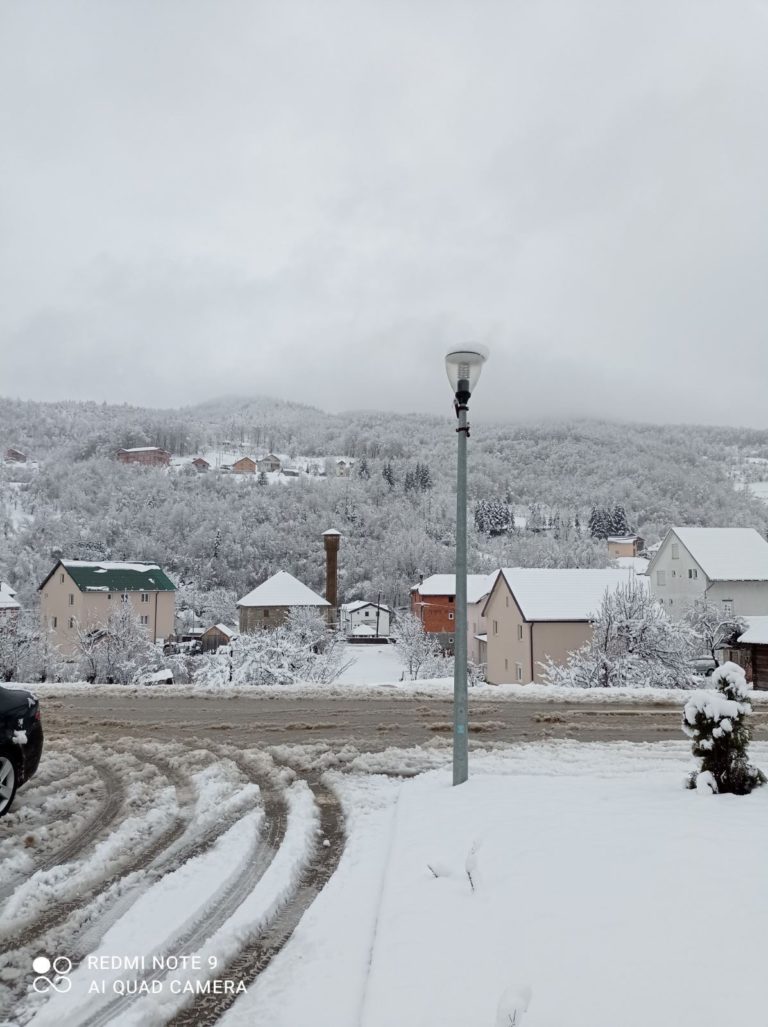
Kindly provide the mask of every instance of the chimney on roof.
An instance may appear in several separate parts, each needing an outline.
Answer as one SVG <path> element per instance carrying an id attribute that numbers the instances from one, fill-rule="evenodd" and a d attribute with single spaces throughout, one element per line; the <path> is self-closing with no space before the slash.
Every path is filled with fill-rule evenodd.
<path id="1" fill-rule="evenodd" d="M 328 612 L 329 616 L 329 623 L 335 624 L 338 601 L 338 553 L 341 535 L 336 529 L 330 529 L 323 533 L 323 537 L 326 557 L 326 576 L 325 597 L 331 608 Z"/>

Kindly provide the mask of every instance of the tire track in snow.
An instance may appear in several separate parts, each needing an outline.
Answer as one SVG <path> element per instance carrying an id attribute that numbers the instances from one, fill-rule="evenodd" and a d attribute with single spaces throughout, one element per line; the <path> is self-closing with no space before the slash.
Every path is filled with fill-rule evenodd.
<path id="1" fill-rule="evenodd" d="M 105 794 L 95 813 L 80 832 L 62 846 L 37 861 L 29 871 L 13 877 L 0 885 L 0 903 L 11 896 L 18 886 L 37 872 L 49 870 L 64 863 L 72 861 L 104 835 L 121 810 L 125 800 L 125 791 L 119 776 L 108 766 L 102 762 L 93 761 L 90 765 L 102 781 Z"/>
<path id="2" fill-rule="evenodd" d="M 26 966 L 25 949 L 44 950 L 47 936 L 54 931 L 58 934 L 65 933 L 60 930 L 79 910 L 90 905 L 125 877 L 138 872 L 161 854 L 184 832 L 192 816 L 196 799 L 194 787 L 188 777 L 174 768 L 165 760 L 148 754 L 143 749 L 139 752 L 144 761 L 156 767 L 161 776 L 173 785 L 176 793 L 176 813 L 173 823 L 159 834 L 151 844 L 137 852 L 133 858 L 119 864 L 117 868 L 95 885 L 87 879 L 76 888 L 73 896 L 51 904 L 39 916 L 16 931 L 0 935 L 3 943 L 4 959 Z M 115 748 L 112 752 L 118 756 L 127 750 Z M 125 795 L 117 811 L 125 808 Z M 17 992 L 17 997 L 24 993 L 21 983 Z M 133 748 L 130 754 L 137 755 Z M 104 930 L 109 925 L 105 921 Z"/>
<path id="3" fill-rule="evenodd" d="M 282 789 L 277 785 L 274 777 L 258 770 L 247 760 L 220 749 L 219 754 L 233 762 L 260 787 L 264 812 L 263 825 L 243 873 L 228 882 L 212 896 L 196 914 L 194 922 L 186 929 L 165 940 L 159 950 L 160 954 L 177 954 L 181 952 L 193 952 L 218 930 L 255 888 L 274 858 L 284 838 L 287 825 L 287 803 Z M 116 997 L 83 1021 L 78 1027 L 107 1027 L 118 1022 L 117 1017 L 132 1005 L 136 997 L 132 995 Z M 137 980 L 150 982 L 164 979 L 168 974 L 162 969 L 141 975 Z"/>
<path id="4" fill-rule="evenodd" d="M 304 778 L 311 789 L 320 811 L 320 830 L 316 838 L 329 841 L 329 846 L 317 842 L 295 890 L 254 940 L 246 944 L 238 955 L 223 968 L 215 980 L 242 980 L 248 988 L 266 968 L 287 943 L 303 915 L 324 887 L 338 866 L 345 844 L 344 818 L 340 803 L 334 792 L 317 776 Z M 213 1027 L 236 1000 L 237 995 L 209 993 L 197 996 L 166 1023 L 166 1027 Z"/>

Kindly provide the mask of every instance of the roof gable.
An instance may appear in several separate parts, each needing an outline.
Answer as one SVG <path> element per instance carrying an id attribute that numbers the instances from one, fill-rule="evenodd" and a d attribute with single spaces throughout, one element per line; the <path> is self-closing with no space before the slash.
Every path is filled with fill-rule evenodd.
<path id="1" fill-rule="evenodd" d="M 329 607 L 330 603 L 287 572 L 279 571 L 237 602 L 237 607 L 305 607 L 310 606 Z"/>
<path id="2" fill-rule="evenodd" d="M 664 543 L 654 559 L 654 563 L 666 548 L 667 539 L 672 542 L 671 536 L 675 536 L 711 581 L 768 581 L 768 543 L 754 528 L 726 528 L 672 527 L 665 538 Z"/>

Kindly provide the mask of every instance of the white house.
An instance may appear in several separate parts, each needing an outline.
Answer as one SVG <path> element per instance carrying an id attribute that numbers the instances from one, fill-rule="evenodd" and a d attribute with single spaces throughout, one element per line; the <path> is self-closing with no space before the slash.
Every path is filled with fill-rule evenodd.
<path id="1" fill-rule="evenodd" d="M 17 593 L 5 582 L 0 581 L 0 618 L 4 619 L 6 618 L 15 620 L 18 617 L 21 607 L 15 597 Z"/>
<path id="2" fill-rule="evenodd" d="M 391 612 L 388 606 L 363 600 L 360 600 L 342 604 L 340 610 L 340 623 L 341 631 L 348 636 L 355 637 L 388 637 L 390 633 L 390 624 Z"/>
<path id="3" fill-rule="evenodd" d="M 724 617 L 752 615 L 768 615 L 768 542 L 753 528 L 731 528 L 673 527 L 668 532 L 650 563 L 647 571 L 652 595 L 662 602 L 669 616 L 681 618 L 696 599 L 704 598 L 720 607 Z"/>

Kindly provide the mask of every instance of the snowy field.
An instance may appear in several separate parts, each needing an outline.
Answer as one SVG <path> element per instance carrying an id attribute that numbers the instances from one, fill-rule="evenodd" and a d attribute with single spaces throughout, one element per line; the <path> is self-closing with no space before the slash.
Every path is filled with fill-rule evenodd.
<path id="1" fill-rule="evenodd" d="M 222 1022 L 227 1027 L 392 1027 L 492 1027 L 517 1021 L 497 1017 L 499 1002 L 509 1015 L 519 994 L 533 992 L 523 1027 L 747 1027 L 764 1023 L 763 943 L 768 913 L 768 887 L 759 855 L 768 843 L 768 789 L 743 798 L 708 796 L 683 790 L 682 777 L 692 763 L 685 744 L 633 745 L 558 744 L 529 746 L 473 760 L 469 784 L 454 790 L 444 768 L 403 784 L 384 778 L 337 779 L 347 816 L 348 842 L 337 874 L 304 919 L 287 947 Z M 768 747 L 755 745 L 754 754 L 766 763 Z M 727 974 L 736 959 L 737 977 Z"/>
<path id="2" fill-rule="evenodd" d="M 760 857 L 768 845 L 768 788 L 740 798 L 685 791 L 681 782 L 693 763 L 686 742 L 645 744 L 552 742 L 502 746 L 472 754 L 468 784 L 451 788 L 448 746 L 366 753 L 287 745 L 243 752 L 227 747 L 140 743 L 128 739 L 113 748 L 97 744 L 51 745 L 39 775 L 4 823 L 0 862 L 0 1018 L 37 1027 L 158 1027 L 171 1021 L 243 1027 L 500 1027 L 532 993 L 522 1027 L 752 1027 L 764 1023 L 762 939 L 768 918 L 768 888 Z M 72 959 L 68 989 L 33 991 L 32 961 L 41 955 Z M 754 762 L 768 768 L 768 743 L 752 746 Z"/>

